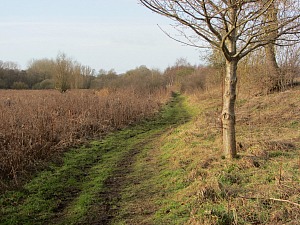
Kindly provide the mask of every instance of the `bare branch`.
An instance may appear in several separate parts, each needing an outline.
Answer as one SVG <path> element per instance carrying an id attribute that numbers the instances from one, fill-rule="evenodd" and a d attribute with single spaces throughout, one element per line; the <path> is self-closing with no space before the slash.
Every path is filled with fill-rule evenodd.
<path id="1" fill-rule="evenodd" d="M 285 6 L 282 2 L 281 18 L 278 18 L 278 26 L 272 27 L 273 20 L 267 21 L 263 19 L 266 12 L 279 0 L 245 0 L 241 1 L 211 0 L 189 0 L 185 1 L 173 0 L 139 0 L 143 5 L 155 12 L 170 18 L 177 22 L 182 26 L 190 28 L 199 38 L 205 40 L 211 45 L 220 49 L 228 59 L 235 58 L 241 59 L 252 51 L 269 43 L 275 43 L 275 39 L 279 42 L 294 42 L 298 39 L 292 37 L 299 33 L 299 11 L 290 4 Z M 194 41 L 185 33 L 181 32 L 182 36 L 187 40 L 187 42 L 173 38 L 168 34 L 170 38 L 193 47 L 202 48 L 202 44 L 198 44 Z M 230 39 L 235 39 L 237 52 L 229 52 L 228 44 Z M 277 33 L 276 37 L 270 38 L 275 32 Z M 234 11 L 234 18 L 229 17 Z M 285 45 L 288 43 L 277 43 L 276 44 Z M 269 27 L 267 29 L 262 27 Z"/>
<path id="2" fill-rule="evenodd" d="M 212 48 L 208 46 L 203 46 L 195 44 L 190 38 L 191 37 L 186 36 L 186 33 L 185 35 L 183 31 L 182 34 L 189 42 L 190 43 L 186 42 L 185 42 L 176 38 L 175 38 L 170 34 L 163 29 L 162 29 L 160 25 L 157 24 L 157 25 L 161 31 L 171 39 L 176 41 L 187 46 L 188 46 L 199 48 L 208 49 Z"/>

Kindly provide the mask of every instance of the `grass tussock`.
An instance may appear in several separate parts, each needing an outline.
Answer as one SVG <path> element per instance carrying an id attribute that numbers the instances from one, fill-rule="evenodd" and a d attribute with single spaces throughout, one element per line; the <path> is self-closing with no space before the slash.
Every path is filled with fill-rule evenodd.
<path id="1" fill-rule="evenodd" d="M 164 90 L 158 90 L 151 94 L 137 94 L 132 90 L 118 90 L 113 92 L 105 89 L 100 91 L 84 90 L 70 91 L 63 94 L 56 91 L 9 91 L 2 90 L 0 96 L 0 163 L 0 189 L 4 190 L 8 188 L 12 185 L 17 185 L 33 171 L 39 169 L 47 161 L 52 160 L 65 149 L 92 137 L 101 136 L 130 124 L 134 123 L 151 116 L 159 110 L 161 106 L 169 97 L 168 91 Z"/>

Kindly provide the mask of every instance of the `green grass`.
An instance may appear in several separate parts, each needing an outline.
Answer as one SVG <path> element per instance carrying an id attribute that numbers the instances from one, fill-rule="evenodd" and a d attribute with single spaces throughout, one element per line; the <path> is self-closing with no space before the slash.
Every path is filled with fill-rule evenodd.
<path id="1" fill-rule="evenodd" d="M 188 183 L 184 178 L 185 172 L 183 168 L 179 168 L 175 169 L 170 166 L 170 159 L 174 153 L 174 149 L 184 148 L 185 144 L 184 140 L 176 138 L 176 134 L 180 134 L 189 122 L 185 119 L 185 123 L 173 128 L 167 132 L 161 134 L 159 138 L 154 140 L 146 145 L 137 160 L 134 167 L 134 171 L 129 178 L 132 182 L 126 188 L 122 193 L 122 197 L 118 214 L 112 224 L 182 224 L 188 220 L 190 212 L 186 205 L 173 199 L 169 199 L 170 196 L 186 187 Z M 185 99 L 180 105 L 181 110 L 187 110 L 192 116 L 194 112 L 190 107 Z M 180 163 L 188 165 L 188 162 L 183 159 Z M 181 117 L 182 113 L 171 116 Z M 138 183 L 133 182 L 138 179 Z M 172 140 L 168 138 L 173 137 Z"/>

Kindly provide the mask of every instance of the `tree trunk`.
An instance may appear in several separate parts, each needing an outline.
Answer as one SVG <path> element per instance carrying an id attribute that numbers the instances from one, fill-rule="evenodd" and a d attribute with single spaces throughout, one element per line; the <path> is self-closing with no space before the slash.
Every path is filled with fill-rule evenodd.
<path id="1" fill-rule="evenodd" d="M 266 64 L 270 80 L 270 84 L 268 92 L 277 91 L 281 90 L 283 84 L 280 75 L 279 67 L 276 60 L 275 44 L 276 43 L 270 40 L 276 40 L 278 31 L 278 8 L 275 3 L 274 1 L 270 6 L 266 14 L 265 15 L 265 21 L 267 24 L 265 31 L 267 35 L 267 40 L 268 38 L 271 42 L 264 47 L 266 56 Z"/>
<path id="2" fill-rule="evenodd" d="M 235 118 L 235 102 L 236 98 L 237 70 L 237 66 L 238 60 L 232 60 L 230 61 L 226 60 L 226 71 L 224 83 L 223 103 L 222 118 L 223 139 L 223 143 L 224 153 L 226 158 L 235 158 L 237 155 L 236 149 L 235 126 L 236 119 Z"/>
<path id="3" fill-rule="evenodd" d="M 267 66 L 273 69 L 273 70 L 275 70 L 270 72 L 278 73 L 279 67 L 277 63 L 276 58 L 275 48 L 274 44 L 271 43 L 265 46 L 265 50 Z"/>
<path id="4" fill-rule="evenodd" d="M 282 80 L 280 74 L 279 67 L 276 60 L 275 46 L 272 42 L 264 47 L 266 56 L 266 64 L 270 80 L 270 84 L 268 92 L 279 91 L 280 91 L 281 88 L 284 88 L 284 83 L 283 85 Z"/>

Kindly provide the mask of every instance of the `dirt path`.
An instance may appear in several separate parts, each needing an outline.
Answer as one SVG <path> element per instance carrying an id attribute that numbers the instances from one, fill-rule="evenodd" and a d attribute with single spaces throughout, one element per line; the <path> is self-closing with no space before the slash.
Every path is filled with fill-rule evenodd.
<path id="1" fill-rule="evenodd" d="M 105 225 L 111 224 L 111 223 L 115 218 L 121 206 L 120 205 L 123 190 L 129 185 L 131 185 L 138 181 L 134 179 L 130 176 L 134 170 L 134 166 L 137 157 L 141 152 L 145 146 L 151 142 L 156 141 L 162 133 L 161 131 L 160 133 L 147 137 L 147 139 L 143 140 L 132 148 L 129 152 L 126 153 L 116 165 L 115 168 L 116 168 L 111 175 L 104 182 L 104 186 L 103 191 L 99 193 L 97 197 L 100 201 L 92 207 L 88 214 L 88 218 L 84 224 Z"/>
<path id="2" fill-rule="evenodd" d="M 159 184 L 150 182 L 152 177 L 160 171 L 158 157 L 161 153 L 158 146 L 161 141 L 161 137 L 180 124 L 185 123 L 188 119 L 188 114 L 184 111 L 184 107 L 181 106 L 181 101 L 175 98 L 171 104 L 169 114 L 160 121 L 157 121 L 154 127 L 159 129 L 155 132 L 151 129 L 145 132 L 146 135 L 125 154 L 116 164 L 115 169 L 111 175 L 105 181 L 103 191 L 98 194 L 97 199 L 101 200 L 90 209 L 85 224 L 97 224 L 101 225 L 118 224 L 153 224 L 146 219 L 154 214 L 157 206 L 153 202 L 154 196 L 161 195 L 159 188 Z"/>

